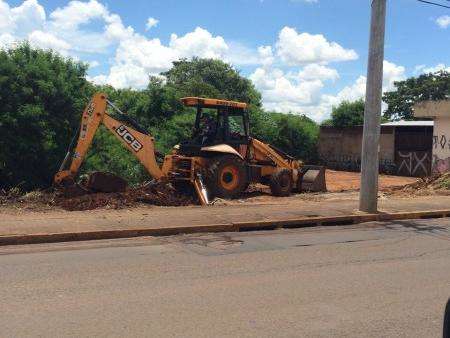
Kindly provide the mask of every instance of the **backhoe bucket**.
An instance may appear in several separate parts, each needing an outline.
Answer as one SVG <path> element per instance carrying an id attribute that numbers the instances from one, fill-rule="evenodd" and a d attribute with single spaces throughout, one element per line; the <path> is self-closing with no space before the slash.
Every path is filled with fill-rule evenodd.
<path id="1" fill-rule="evenodd" d="M 86 184 L 86 188 L 90 191 L 95 192 L 102 192 L 106 193 L 115 192 L 124 192 L 127 187 L 127 181 L 120 177 L 111 173 L 105 172 L 94 172 L 90 174 L 89 173 Z"/>
<path id="2" fill-rule="evenodd" d="M 301 173 L 300 173 L 302 181 L 301 186 L 301 191 L 314 192 L 327 192 L 326 186 L 325 171 L 326 170 L 324 166 L 304 165 L 301 169 Z"/>
<path id="3" fill-rule="evenodd" d="M 61 193 L 65 198 L 72 198 L 77 197 L 88 194 L 89 192 L 88 190 L 79 184 L 74 182 L 73 184 L 67 185 L 57 186 L 57 191 Z"/>

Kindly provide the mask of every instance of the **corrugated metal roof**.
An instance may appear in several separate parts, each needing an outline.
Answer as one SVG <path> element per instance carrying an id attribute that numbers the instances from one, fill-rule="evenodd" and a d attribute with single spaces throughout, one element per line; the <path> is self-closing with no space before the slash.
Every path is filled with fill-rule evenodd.
<path id="1" fill-rule="evenodd" d="M 434 126 L 434 121 L 425 120 L 415 121 L 405 121 L 401 120 L 401 121 L 390 122 L 381 124 L 381 126 L 404 127 L 402 126 Z"/>

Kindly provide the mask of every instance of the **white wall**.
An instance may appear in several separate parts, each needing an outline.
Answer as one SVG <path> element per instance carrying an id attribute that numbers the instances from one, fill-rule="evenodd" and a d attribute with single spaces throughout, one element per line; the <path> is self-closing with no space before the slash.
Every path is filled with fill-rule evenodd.
<path id="1" fill-rule="evenodd" d="M 433 145 L 433 165 L 432 163 L 433 172 L 441 173 L 446 171 L 450 171 L 450 116 L 442 117 L 444 116 L 436 116 L 434 120 Z"/>

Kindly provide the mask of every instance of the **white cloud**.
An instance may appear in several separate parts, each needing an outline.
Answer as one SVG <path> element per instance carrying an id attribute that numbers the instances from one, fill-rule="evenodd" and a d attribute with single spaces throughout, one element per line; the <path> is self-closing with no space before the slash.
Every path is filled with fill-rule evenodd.
<path id="1" fill-rule="evenodd" d="M 108 84 L 108 76 L 102 74 L 100 75 L 94 76 L 92 77 L 88 75 L 87 77 L 86 77 L 88 81 L 92 82 L 95 84 L 100 85 L 104 85 Z"/>
<path id="2" fill-rule="evenodd" d="M 15 29 L 23 34 L 29 33 L 34 30 L 43 28 L 46 18 L 45 9 L 35 0 L 26 0 L 19 6 L 11 9 L 12 21 L 13 19 Z"/>
<path id="3" fill-rule="evenodd" d="M 258 54 L 257 50 L 249 47 L 239 42 L 231 41 L 226 42 L 228 47 L 221 59 L 236 66 L 250 66 L 259 65 L 261 61 Z"/>
<path id="4" fill-rule="evenodd" d="M 121 41 L 116 51 L 115 61 L 116 65 L 133 65 L 141 68 L 142 72 L 157 73 L 164 71 L 170 68 L 173 61 L 178 58 L 178 54 L 172 49 L 163 45 L 159 39 L 146 39 L 144 36 L 136 35 L 131 38 Z"/>
<path id="5" fill-rule="evenodd" d="M 102 74 L 91 75 L 88 79 L 99 84 L 109 84 L 118 88 L 130 87 L 143 89 L 148 83 L 148 77 L 170 69 L 172 62 L 182 57 L 189 58 L 194 56 L 220 59 L 238 66 L 255 66 L 250 78 L 262 93 L 264 108 L 284 112 L 303 113 L 319 121 L 328 116 L 332 106 L 344 99 L 356 99 L 365 95 L 365 77 L 361 76 L 354 84 L 344 88 L 335 95 L 323 94 L 326 81 L 336 81 L 339 77 L 337 70 L 327 65 L 333 62 L 354 60 L 359 57 L 353 49 L 347 49 L 319 34 L 315 35 L 305 32 L 297 32 L 294 28 L 284 27 L 280 32 L 274 43 L 254 48 L 240 42 L 225 40 L 222 36 L 213 34 L 204 28 L 198 27 L 183 35 L 172 34 L 168 43 L 164 43 L 156 37 L 149 38 L 124 23 L 120 15 L 111 12 L 105 4 L 97 0 L 81 1 L 71 1 L 46 15 L 44 8 L 35 0 L 28 0 L 15 7 L 11 7 L 5 2 L 0 0 L 0 47 L 11 44 L 22 39 L 28 39 L 32 45 L 44 48 L 52 48 L 63 54 L 82 61 L 97 60 L 88 62 L 91 68 L 106 65 L 108 70 Z M 393 81 L 402 77 L 405 71 L 403 67 L 385 61 L 385 71 L 384 88 L 392 87 Z M 150 17 L 146 23 L 147 30 L 158 24 L 158 20 Z"/>
<path id="6" fill-rule="evenodd" d="M 59 52 L 63 55 L 67 55 L 68 50 L 71 48 L 70 44 L 65 41 L 58 38 L 51 33 L 36 30 L 29 34 L 28 39 L 31 45 L 37 47 L 45 49 L 51 49 L 55 50 Z"/>
<path id="7" fill-rule="evenodd" d="M 188 57 L 197 56 L 205 58 L 222 58 L 228 49 L 228 45 L 226 44 L 224 39 L 220 36 L 215 37 L 209 32 L 202 28 L 198 27 L 192 32 L 190 32 L 179 38 L 175 33 L 171 35 L 169 46 L 174 50 L 175 50 L 180 57 Z"/>
<path id="8" fill-rule="evenodd" d="M 405 73 L 405 67 L 401 66 L 399 66 L 386 60 L 384 60 L 383 65 L 383 91 L 390 91 L 394 89 L 394 82 L 403 80 L 406 78 Z"/>
<path id="9" fill-rule="evenodd" d="M 333 106 L 343 101 L 354 101 L 365 97 L 366 85 L 367 78 L 361 75 L 357 79 L 352 85 L 344 87 L 334 98 L 335 103 L 334 101 Z M 334 100 L 330 97 L 329 101 L 331 102 Z"/>
<path id="10" fill-rule="evenodd" d="M 250 77 L 257 89 L 261 91 L 263 99 L 263 104 L 266 109 L 282 112 L 302 113 L 314 118 L 318 118 L 317 113 L 312 111 L 311 107 L 320 103 L 320 92 L 324 85 L 320 79 L 311 79 L 306 80 L 301 78 L 300 74 L 286 73 L 280 69 L 276 68 L 272 69 L 268 68 L 258 67 Z"/>
<path id="11" fill-rule="evenodd" d="M 425 65 L 419 65 L 415 67 L 415 69 L 414 73 L 417 74 L 423 73 L 423 74 L 439 72 L 439 71 L 443 71 L 450 72 L 450 65 L 447 65 L 443 63 L 440 63 L 435 66 L 429 67 L 428 67 Z"/>
<path id="12" fill-rule="evenodd" d="M 265 67 L 267 67 L 273 64 L 274 60 L 274 58 L 273 51 L 271 46 L 262 46 L 258 47 L 258 54 L 260 59 L 260 63 Z"/>
<path id="13" fill-rule="evenodd" d="M 111 14 L 104 19 L 107 24 L 105 30 L 105 37 L 112 41 L 119 41 L 127 39 L 132 38 L 134 33 L 134 29 L 131 26 L 125 27 L 119 15 L 115 14 Z"/>
<path id="14" fill-rule="evenodd" d="M 130 63 L 126 64 L 122 64 L 111 66 L 110 73 L 106 79 L 106 83 L 112 85 L 113 87 L 120 88 L 130 87 L 131 85 L 134 87 L 141 88 L 145 87 L 148 83 L 149 76 L 144 67 Z"/>
<path id="15" fill-rule="evenodd" d="M 228 50 L 228 46 L 223 38 L 219 36 L 214 36 L 209 32 L 202 28 L 198 27 L 193 31 L 179 37 L 173 33 L 168 46 L 163 45 L 159 39 L 149 39 L 139 34 L 118 28 L 119 35 L 125 33 L 116 51 L 113 65 L 110 69 L 110 74 L 94 78 L 95 82 L 105 82 L 119 88 L 130 87 L 141 88 L 147 85 L 149 75 L 155 75 L 167 70 L 172 66 L 172 62 L 183 57 L 188 58 L 195 56 L 207 58 L 223 58 Z"/>
<path id="16" fill-rule="evenodd" d="M 352 85 L 345 87 L 336 94 L 338 95 L 324 95 L 323 100 L 323 104 L 328 107 L 328 115 L 331 110 L 332 106 L 336 106 L 343 101 L 354 101 L 365 97 L 367 77 L 361 75 L 357 79 Z M 390 91 L 395 89 L 394 82 L 403 80 L 406 78 L 405 73 L 405 67 L 397 65 L 386 60 L 384 60 L 383 65 L 383 86 L 382 88 L 383 92 Z"/>
<path id="17" fill-rule="evenodd" d="M 72 30 L 77 29 L 80 25 L 89 23 L 92 19 L 104 18 L 109 15 L 108 11 L 104 5 L 95 0 L 91 0 L 87 2 L 75 1 L 68 2 L 68 5 L 62 8 L 58 8 L 51 13 L 50 16 L 53 25 L 59 29 L 68 30 Z"/>
<path id="18" fill-rule="evenodd" d="M 354 60 L 358 58 L 357 53 L 353 50 L 344 48 L 335 42 L 329 42 L 322 34 L 313 35 L 305 32 L 303 33 L 298 33 L 294 28 L 284 27 L 280 32 L 276 45 L 277 49 L 277 54 L 281 59 L 283 61 L 292 66 L 299 65 L 303 65 L 311 63 L 318 63 L 325 64 L 331 62 Z"/>
<path id="19" fill-rule="evenodd" d="M 0 34 L 0 48 L 4 48 L 8 47 L 12 45 L 16 42 L 16 40 L 14 36 L 8 33 L 2 33 L 4 34 Z"/>
<path id="20" fill-rule="evenodd" d="M 100 66 L 100 62 L 96 61 L 98 60 L 92 60 L 94 61 L 89 61 L 87 62 L 90 68 L 94 68 Z"/>
<path id="21" fill-rule="evenodd" d="M 150 39 L 138 33 L 130 26 L 125 26 L 119 14 L 111 13 L 105 5 L 96 0 L 84 1 L 71 1 L 51 12 L 47 19 L 44 8 L 35 0 L 26 0 L 19 6 L 11 8 L 8 4 L 0 0 L 0 47 L 10 46 L 15 42 L 26 39 L 34 46 L 42 48 L 51 48 L 61 53 L 78 59 L 97 57 L 103 54 L 102 58 L 111 53 L 109 74 L 105 74 L 92 77 L 96 82 L 105 82 L 118 87 L 144 87 L 147 83 L 149 74 L 155 75 L 170 68 L 173 61 L 183 57 L 189 58 L 195 56 L 230 60 L 234 63 L 248 62 L 253 52 L 253 62 L 258 62 L 257 54 L 243 46 L 230 51 L 228 45 L 221 36 L 214 36 L 208 31 L 200 27 L 182 36 L 172 34 L 169 44 L 165 45 L 158 38 Z M 158 22 L 155 18 L 149 18 L 147 22 L 147 28 L 154 27 Z"/>
<path id="22" fill-rule="evenodd" d="M 333 106 L 337 105 L 344 100 L 353 101 L 364 98 L 366 89 L 366 76 L 359 76 L 353 84 L 345 87 L 335 95 L 323 94 L 324 81 L 328 80 L 335 81 L 339 76 L 338 72 L 334 69 L 322 65 L 312 64 L 304 67 L 297 73 L 287 72 L 277 69 L 257 68 L 250 78 L 253 82 L 258 90 L 262 92 L 264 106 L 268 109 L 283 112 L 301 113 L 306 115 L 317 121 L 321 121 L 329 117 Z M 384 62 L 383 91 L 392 90 L 394 82 L 405 79 L 405 68 L 385 60 Z"/>
<path id="23" fill-rule="evenodd" d="M 134 32 L 133 28 L 124 26 L 120 17 L 116 14 L 110 13 L 107 7 L 95 0 L 91 0 L 87 2 L 71 1 L 64 7 L 58 8 L 50 14 L 50 19 L 47 24 L 48 30 L 56 35 L 60 38 L 70 42 L 73 53 L 85 53 L 89 54 L 96 53 L 106 53 L 110 47 L 126 37 L 130 37 Z M 92 28 L 91 24 L 99 22 L 104 28 L 101 30 Z"/>
<path id="24" fill-rule="evenodd" d="M 88 30 L 82 31 L 79 30 L 80 26 L 90 23 L 95 19 L 106 20 L 109 14 L 105 6 L 96 1 L 92 0 L 88 2 L 72 1 L 68 3 L 66 7 L 58 8 L 50 14 L 48 18 L 43 7 L 39 4 L 37 0 L 27 0 L 17 7 L 10 8 L 8 4 L 0 0 L 0 36 L 6 33 L 0 39 L 5 47 L 19 41 L 28 39 L 33 45 L 44 48 L 53 48 L 65 55 L 70 47 L 72 57 L 73 56 L 77 57 L 76 52 L 95 52 L 104 51 L 108 44 L 102 32 L 93 32 Z"/>
<path id="25" fill-rule="evenodd" d="M 26 0 L 19 6 L 11 8 L 7 3 L 0 0 L 0 34 L 8 33 L 15 36 L 14 40 L 18 38 L 23 38 L 32 31 L 36 29 L 41 29 L 45 23 L 46 17 L 44 8 L 35 0 Z"/>
<path id="26" fill-rule="evenodd" d="M 0 32 L 4 33 L 11 30 L 12 26 L 14 25 L 9 5 L 6 3 L 2 1 L 0 1 Z"/>
<path id="27" fill-rule="evenodd" d="M 394 82 L 404 80 L 405 78 L 405 67 L 397 65 L 386 60 L 384 60 L 383 65 L 383 86 L 382 88 L 383 92 L 390 91 L 394 89 Z M 364 98 L 366 89 L 366 82 L 367 78 L 364 76 L 359 76 L 353 85 L 345 87 L 338 93 L 336 97 L 338 103 L 344 100 L 353 101 L 362 98 Z"/>
<path id="28" fill-rule="evenodd" d="M 149 17 L 147 20 L 146 26 L 146 30 L 150 30 L 152 28 L 157 26 L 159 22 L 160 21 L 152 17 Z"/>
<path id="29" fill-rule="evenodd" d="M 445 29 L 446 28 L 450 26 L 450 16 L 446 15 L 445 15 L 438 17 L 436 20 L 437 25 L 440 27 Z"/>
<path id="30" fill-rule="evenodd" d="M 316 79 L 323 80 L 331 80 L 336 81 L 339 77 L 339 75 L 336 69 L 333 69 L 322 65 L 316 64 L 310 64 L 306 66 L 299 72 L 298 77 L 303 80 L 312 80 Z"/>

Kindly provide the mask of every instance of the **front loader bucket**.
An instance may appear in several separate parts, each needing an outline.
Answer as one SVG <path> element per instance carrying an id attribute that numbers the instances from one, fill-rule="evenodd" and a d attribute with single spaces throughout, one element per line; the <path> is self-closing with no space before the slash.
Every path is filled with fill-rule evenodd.
<path id="1" fill-rule="evenodd" d="M 304 165 L 301 169 L 302 182 L 301 187 L 301 191 L 316 192 L 327 192 L 326 186 L 325 171 L 326 170 L 324 166 Z"/>

